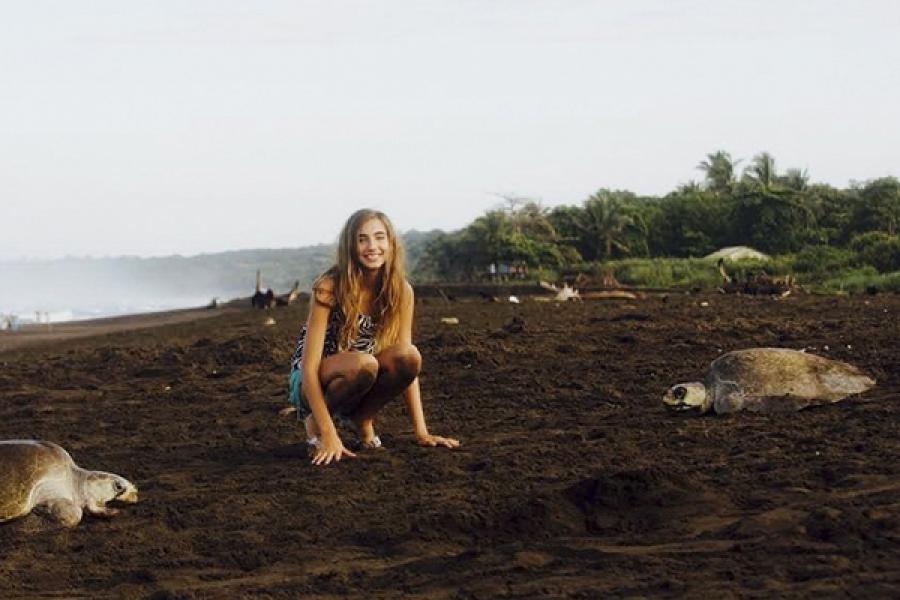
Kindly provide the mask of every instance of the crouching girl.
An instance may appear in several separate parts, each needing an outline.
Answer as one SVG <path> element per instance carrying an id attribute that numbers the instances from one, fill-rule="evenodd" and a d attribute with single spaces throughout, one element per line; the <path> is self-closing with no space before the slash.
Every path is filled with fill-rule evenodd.
<path id="1" fill-rule="evenodd" d="M 418 379 L 422 359 L 412 340 L 414 301 L 412 286 L 406 280 L 402 246 L 389 219 L 381 212 L 364 209 L 352 214 L 340 233 L 336 264 L 314 283 L 307 323 L 301 332 L 292 360 L 290 398 L 305 426 L 307 441 L 313 448 L 312 464 L 325 465 L 354 454 L 345 447 L 334 424 L 334 417 L 347 418 L 356 425 L 362 448 L 377 448 L 382 444 L 374 429 L 376 414 L 394 397 L 402 393 L 419 445 L 458 448 L 458 440 L 429 434 L 424 417 Z"/>

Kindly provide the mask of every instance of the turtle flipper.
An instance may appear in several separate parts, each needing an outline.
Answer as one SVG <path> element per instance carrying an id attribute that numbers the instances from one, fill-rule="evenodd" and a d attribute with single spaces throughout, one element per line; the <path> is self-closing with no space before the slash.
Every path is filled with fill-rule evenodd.
<path id="1" fill-rule="evenodd" d="M 734 382 L 714 378 L 707 382 L 708 393 L 712 392 L 713 398 L 713 410 L 715 414 L 727 414 L 739 412 L 745 409 L 745 403 L 746 397 L 739 385 Z"/>
<path id="2" fill-rule="evenodd" d="M 72 501 L 67 499 L 57 498 L 46 502 L 42 507 L 50 517 L 56 520 L 65 527 L 74 527 L 80 523 L 83 513 L 82 507 Z"/>
<path id="3" fill-rule="evenodd" d="M 786 413 L 795 412 L 814 405 L 826 404 L 830 402 L 806 397 L 791 395 L 774 396 L 770 395 L 745 395 L 735 391 L 717 399 L 715 409 L 717 414 L 724 414 L 742 411 L 767 414 L 772 413 Z"/>
<path id="4" fill-rule="evenodd" d="M 744 410 L 743 395 L 735 393 L 736 394 L 730 394 L 717 399 L 714 405 L 714 412 L 718 415 L 735 413 Z"/>
<path id="5" fill-rule="evenodd" d="M 713 407 L 716 414 L 728 414 L 740 412 L 773 413 L 795 412 L 811 405 L 827 403 L 827 401 L 791 394 L 777 395 L 749 392 L 735 381 L 718 379 L 714 381 L 715 398 Z"/>

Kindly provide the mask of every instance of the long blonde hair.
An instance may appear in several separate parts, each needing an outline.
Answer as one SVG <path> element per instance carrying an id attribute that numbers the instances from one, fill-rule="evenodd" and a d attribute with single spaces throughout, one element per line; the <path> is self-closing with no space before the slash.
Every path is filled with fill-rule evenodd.
<path id="1" fill-rule="evenodd" d="M 389 256 L 380 270 L 374 293 L 372 317 L 377 325 L 375 340 L 376 351 L 396 343 L 399 337 L 401 306 L 406 283 L 405 255 L 403 247 L 389 218 L 382 212 L 369 209 L 360 209 L 350 216 L 341 231 L 338 242 L 336 264 L 319 279 L 330 277 L 334 283 L 333 294 L 336 305 L 342 312 L 344 319 L 337 342 L 340 349 L 346 350 L 359 334 L 359 317 L 362 313 L 360 304 L 363 275 L 363 269 L 357 257 L 357 237 L 362 226 L 371 219 L 378 219 L 384 224 L 390 247 Z M 318 287 L 318 280 L 314 286 Z"/>

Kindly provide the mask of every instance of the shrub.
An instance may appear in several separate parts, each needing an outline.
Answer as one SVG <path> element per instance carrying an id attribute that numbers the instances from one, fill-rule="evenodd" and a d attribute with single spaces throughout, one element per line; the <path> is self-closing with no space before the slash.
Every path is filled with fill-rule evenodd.
<path id="1" fill-rule="evenodd" d="M 866 266 L 858 269 L 845 271 L 839 275 L 824 281 L 819 285 L 815 286 L 815 290 L 830 293 L 841 292 L 854 294 L 887 292 L 896 293 L 900 292 L 900 272 L 881 274 L 872 266 Z"/>
<path id="2" fill-rule="evenodd" d="M 793 261 L 793 268 L 795 272 L 809 274 L 816 278 L 822 278 L 830 274 L 850 268 L 857 264 L 857 254 L 851 250 L 822 245 L 808 247 L 796 254 Z"/>
<path id="3" fill-rule="evenodd" d="M 900 270 L 900 237 L 882 232 L 874 231 L 854 237 L 850 244 L 858 254 L 860 263 L 873 266 L 879 271 L 883 273 Z"/>
<path id="4" fill-rule="evenodd" d="M 642 287 L 657 288 L 671 288 L 675 287 L 688 288 L 713 289 L 719 285 L 721 279 L 714 263 L 698 259 L 625 259 L 606 263 L 606 268 L 612 269 L 617 280 L 623 284 Z"/>
<path id="5" fill-rule="evenodd" d="M 900 292 L 900 272 L 882 274 L 872 265 L 858 266 L 858 257 L 850 250 L 817 246 L 800 252 L 795 256 L 776 257 L 766 261 L 739 261 L 725 263 L 727 274 L 739 281 L 744 281 L 762 272 L 774 277 L 796 274 L 800 284 L 809 291 L 825 293 L 853 293 Z M 702 259 L 658 258 L 654 259 L 625 259 L 603 262 L 586 262 L 558 274 L 572 279 L 579 273 L 591 274 L 597 282 L 610 271 L 622 285 L 646 288 L 672 288 L 714 290 L 722 284 L 716 263 Z M 541 273 L 542 278 L 553 280 L 552 272 Z M 538 272 L 533 270 L 530 275 L 535 276 Z"/>

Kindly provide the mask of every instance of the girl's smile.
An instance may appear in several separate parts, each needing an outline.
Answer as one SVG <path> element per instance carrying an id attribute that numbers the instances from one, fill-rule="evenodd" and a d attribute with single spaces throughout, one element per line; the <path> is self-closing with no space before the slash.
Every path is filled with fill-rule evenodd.
<path id="1" fill-rule="evenodd" d="M 374 218 L 364 222 L 357 233 L 356 248 L 357 257 L 361 266 L 366 269 L 373 270 L 380 269 L 386 262 L 391 254 L 390 241 L 385 226 L 380 219 Z"/>

